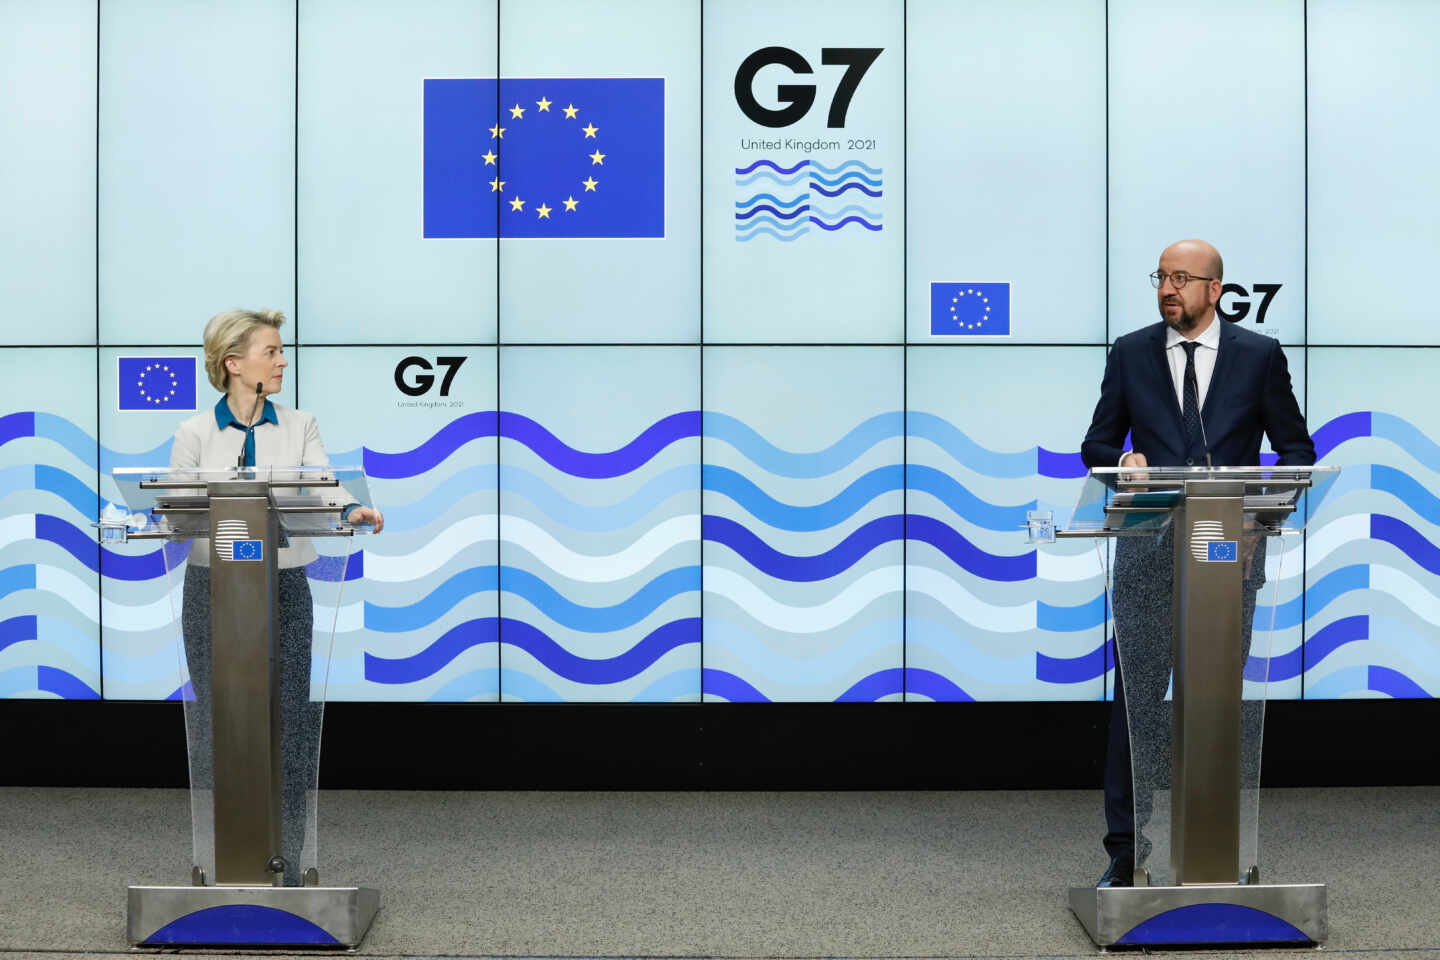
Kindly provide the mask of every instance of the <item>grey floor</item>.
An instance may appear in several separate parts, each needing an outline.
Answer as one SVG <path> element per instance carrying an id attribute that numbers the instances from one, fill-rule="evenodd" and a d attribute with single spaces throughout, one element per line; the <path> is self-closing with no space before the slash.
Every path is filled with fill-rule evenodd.
<path id="1" fill-rule="evenodd" d="M 424 957 L 1090 957 L 1096 952 L 1064 905 L 1065 887 L 1093 881 L 1105 864 L 1098 845 L 1101 820 L 1099 792 L 741 793 L 452 793 L 332 791 L 321 795 L 322 881 L 380 887 L 384 903 L 360 955 Z M 0 789 L 0 960 L 125 952 L 124 887 L 131 883 L 183 883 L 189 874 L 188 803 L 183 790 Z M 1331 937 L 1326 952 L 1440 952 L 1440 788 L 1273 790 L 1263 794 L 1261 850 L 1266 880 L 1329 883 Z"/>

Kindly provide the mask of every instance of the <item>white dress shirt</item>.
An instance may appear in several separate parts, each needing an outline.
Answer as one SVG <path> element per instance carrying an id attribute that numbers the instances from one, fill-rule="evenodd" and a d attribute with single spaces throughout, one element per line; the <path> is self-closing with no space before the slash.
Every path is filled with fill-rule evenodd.
<path id="1" fill-rule="evenodd" d="M 1199 345 L 1194 354 L 1195 371 L 1197 383 L 1197 405 L 1203 408 L 1218 355 L 1221 319 L 1217 315 L 1207 328 L 1193 341 Z M 1180 345 L 1188 341 L 1171 326 L 1166 332 L 1165 350 L 1178 405 L 1183 415 L 1184 403 L 1184 374 L 1186 366 L 1186 352 Z M 1119 465 L 1123 465 L 1124 458 L 1133 451 L 1127 450 L 1122 453 Z"/>

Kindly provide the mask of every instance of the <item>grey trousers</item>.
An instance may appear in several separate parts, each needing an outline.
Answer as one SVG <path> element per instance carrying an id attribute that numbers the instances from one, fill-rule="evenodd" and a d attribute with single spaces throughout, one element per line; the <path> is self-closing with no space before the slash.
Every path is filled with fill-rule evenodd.
<path id="1" fill-rule="evenodd" d="M 279 569 L 277 576 L 278 663 L 281 712 L 282 790 L 282 846 L 279 854 L 285 859 L 285 884 L 301 884 L 301 858 L 306 835 L 307 791 L 315 786 L 323 704 L 311 701 L 311 655 L 313 635 L 313 602 L 304 568 Z M 214 775 L 211 706 L 212 661 L 210 616 L 211 606 L 210 569 L 190 564 L 186 571 L 183 594 L 182 633 L 194 700 L 187 714 L 192 789 L 213 790 Z"/>

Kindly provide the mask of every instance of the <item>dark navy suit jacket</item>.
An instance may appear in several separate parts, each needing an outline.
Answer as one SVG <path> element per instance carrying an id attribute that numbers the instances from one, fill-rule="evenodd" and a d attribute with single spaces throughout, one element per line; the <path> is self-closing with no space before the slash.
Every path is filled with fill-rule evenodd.
<path id="1" fill-rule="evenodd" d="M 1218 353 L 1201 414 L 1214 467 L 1258 465 L 1262 435 L 1268 435 L 1280 465 L 1295 466 L 1314 465 L 1315 448 L 1294 395 L 1286 359 L 1277 341 L 1216 318 L 1213 322 L 1222 324 Z M 1184 466 L 1205 464 L 1203 450 L 1187 450 L 1179 404 L 1165 353 L 1166 323 L 1160 322 L 1118 338 L 1109 351 L 1099 400 L 1081 450 L 1086 467 L 1117 467 L 1127 432 L 1132 435 L 1131 449 L 1144 454 L 1151 466 Z"/>

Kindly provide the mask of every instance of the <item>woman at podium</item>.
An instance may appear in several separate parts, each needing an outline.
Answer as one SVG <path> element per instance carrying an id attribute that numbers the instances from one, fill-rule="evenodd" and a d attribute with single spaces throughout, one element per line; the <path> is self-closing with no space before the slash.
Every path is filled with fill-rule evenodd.
<path id="1" fill-rule="evenodd" d="M 182 422 L 175 433 L 170 468 L 223 469 L 229 467 L 330 465 L 314 416 L 273 402 L 268 398 L 282 389 L 287 362 L 279 330 L 285 318 L 279 311 L 230 310 L 212 317 L 203 330 L 206 376 L 221 394 L 214 406 Z M 293 546 L 282 543 L 277 553 L 276 616 L 278 635 L 283 766 L 282 801 L 284 880 L 287 885 L 301 884 L 301 860 L 306 828 L 306 789 L 313 784 L 319 732 L 319 705 L 311 702 L 311 654 L 313 638 L 313 604 L 305 567 L 318 556 L 307 540 L 298 540 Z M 210 703 L 212 655 L 210 629 L 211 595 L 209 542 L 198 538 L 192 542 L 183 588 L 182 631 L 195 706 L 186 717 L 190 727 L 192 791 L 214 787 Z M 353 503 L 343 507 L 342 518 L 352 524 L 370 524 L 377 533 L 385 525 L 381 512 L 368 505 Z"/>

